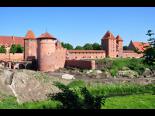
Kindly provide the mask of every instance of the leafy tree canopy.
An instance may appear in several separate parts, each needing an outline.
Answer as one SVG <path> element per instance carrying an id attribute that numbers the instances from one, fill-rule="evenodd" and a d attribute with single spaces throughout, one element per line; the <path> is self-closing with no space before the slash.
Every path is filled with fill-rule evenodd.
<path id="1" fill-rule="evenodd" d="M 72 50 L 73 48 L 73 46 L 72 45 L 68 43 L 63 43 L 62 41 L 61 45 L 68 50 Z"/>
<path id="2" fill-rule="evenodd" d="M 101 50 L 101 48 L 99 44 L 98 43 L 94 43 L 92 44 L 93 50 Z"/>
<path id="3" fill-rule="evenodd" d="M 77 45 L 75 48 L 75 50 L 82 50 L 85 49 L 81 46 Z"/>

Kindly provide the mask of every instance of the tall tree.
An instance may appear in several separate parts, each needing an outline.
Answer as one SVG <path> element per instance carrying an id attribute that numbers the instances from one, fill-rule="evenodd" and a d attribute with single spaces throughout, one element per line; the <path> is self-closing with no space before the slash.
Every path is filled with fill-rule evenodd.
<path id="1" fill-rule="evenodd" d="M 16 53 L 23 53 L 23 47 L 19 44 L 17 44 L 16 47 Z"/>
<path id="2" fill-rule="evenodd" d="M 145 60 L 148 64 L 153 65 L 155 64 L 155 38 L 153 36 L 154 34 L 152 30 L 148 30 L 146 35 L 150 36 L 149 37 L 148 42 L 149 40 L 150 45 L 151 46 L 147 48 L 144 52 Z"/>
<path id="3" fill-rule="evenodd" d="M 10 49 L 10 53 L 14 53 L 12 54 L 16 53 L 17 49 L 16 45 L 14 44 L 12 44 Z"/>
<path id="4" fill-rule="evenodd" d="M 6 53 L 6 49 L 4 45 L 0 46 L 0 53 Z"/>

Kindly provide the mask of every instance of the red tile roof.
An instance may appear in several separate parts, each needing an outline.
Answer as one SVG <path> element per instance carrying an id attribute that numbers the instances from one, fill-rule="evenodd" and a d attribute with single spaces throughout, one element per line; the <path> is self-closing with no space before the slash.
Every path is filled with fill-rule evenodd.
<path id="1" fill-rule="evenodd" d="M 114 35 L 109 31 L 107 31 L 105 35 L 104 35 L 102 39 L 115 39 Z"/>
<path id="2" fill-rule="evenodd" d="M 151 45 L 149 43 L 137 42 L 132 42 L 133 46 L 139 50 L 140 51 L 144 51 L 148 45 L 149 46 Z"/>
<path id="3" fill-rule="evenodd" d="M 30 30 L 29 30 L 26 35 L 25 38 L 30 39 L 35 39 L 35 34 Z"/>
<path id="4" fill-rule="evenodd" d="M 118 35 L 116 38 L 117 40 L 122 41 L 124 40 Z"/>
<path id="5" fill-rule="evenodd" d="M 42 34 L 37 38 L 44 39 L 57 39 L 55 37 L 47 32 Z"/>
<path id="6" fill-rule="evenodd" d="M 66 50 L 71 53 L 72 53 L 76 52 L 74 53 L 80 52 L 81 53 L 85 52 L 90 53 L 97 53 L 95 52 L 100 53 L 104 53 L 106 51 L 102 50 Z"/>
<path id="7" fill-rule="evenodd" d="M 0 36 L 0 45 L 11 46 L 13 44 L 21 44 L 22 48 L 24 45 L 24 37 L 8 36 Z"/>

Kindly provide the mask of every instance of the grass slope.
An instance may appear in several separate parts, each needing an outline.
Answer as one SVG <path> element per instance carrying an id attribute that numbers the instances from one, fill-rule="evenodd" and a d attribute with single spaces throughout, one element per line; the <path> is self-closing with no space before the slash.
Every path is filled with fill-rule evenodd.
<path id="1" fill-rule="evenodd" d="M 147 94 L 140 94 L 142 95 L 137 95 L 121 96 L 113 97 L 106 99 L 105 104 L 103 107 L 102 105 L 102 109 L 155 109 L 155 95 Z"/>

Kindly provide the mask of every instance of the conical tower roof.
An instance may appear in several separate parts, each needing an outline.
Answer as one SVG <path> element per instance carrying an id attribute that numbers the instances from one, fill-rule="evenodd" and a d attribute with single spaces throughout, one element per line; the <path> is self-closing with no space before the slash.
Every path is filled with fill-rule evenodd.
<path id="1" fill-rule="evenodd" d="M 35 39 L 35 35 L 32 30 L 28 30 L 28 31 L 25 37 L 27 39 Z"/>
<path id="2" fill-rule="evenodd" d="M 52 39 L 56 40 L 56 38 L 52 35 L 47 32 L 46 32 L 42 34 L 37 38 L 44 39 Z"/>

